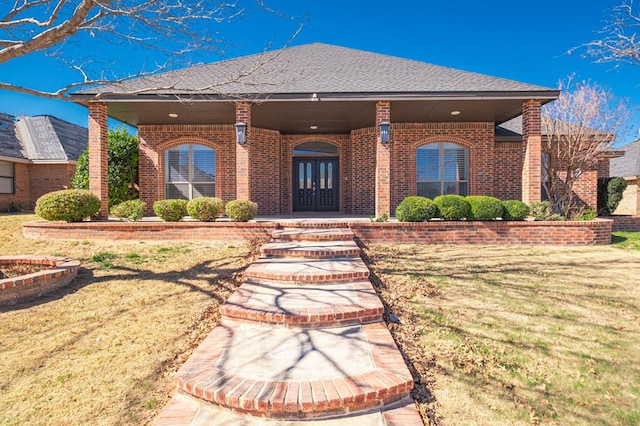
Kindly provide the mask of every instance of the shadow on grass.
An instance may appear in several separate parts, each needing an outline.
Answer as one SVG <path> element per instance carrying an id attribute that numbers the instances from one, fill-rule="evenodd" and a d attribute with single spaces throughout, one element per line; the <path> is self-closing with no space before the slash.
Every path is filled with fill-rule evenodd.
<path id="1" fill-rule="evenodd" d="M 612 239 L 611 241 L 613 245 L 618 244 L 620 244 L 625 242 L 629 239 L 626 237 L 613 234 L 612 235 Z"/>

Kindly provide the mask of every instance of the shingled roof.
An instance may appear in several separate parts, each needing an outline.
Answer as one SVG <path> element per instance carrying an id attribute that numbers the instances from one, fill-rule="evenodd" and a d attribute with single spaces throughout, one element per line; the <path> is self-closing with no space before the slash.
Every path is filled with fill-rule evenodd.
<path id="1" fill-rule="evenodd" d="M 320 43 L 314 43 L 202 65 L 133 80 L 120 84 L 106 85 L 76 93 L 76 96 L 101 94 L 114 96 L 139 93 L 148 95 L 187 94 L 217 96 L 314 93 L 367 94 L 438 94 L 528 92 L 540 92 L 545 96 L 553 95 L 557 90 L 548 88 L 402 58 Z"/>
<path id="2" fill-rule="evenodd" d="M 640 139 L 639 139 L 617 149 L 624 152 L 624 155 L 618 158 L 612 159 L 610 163 L 610 176 L 615 177 L 636 177 L 640 176 Z"/>
<path id="3" fill-rule="evenodd" d="M 17 118 L 0 112 L 0 156 L 35 162 L 59 162 L 76 161 L 82 152 L 86 149 L 88 140 L 88 129 L 48 115 Z"/>

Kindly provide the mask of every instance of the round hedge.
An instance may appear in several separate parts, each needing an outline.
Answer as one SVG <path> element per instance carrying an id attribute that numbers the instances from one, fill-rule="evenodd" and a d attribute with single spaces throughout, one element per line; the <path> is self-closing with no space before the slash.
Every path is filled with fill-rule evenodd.
<path id="1" fill-rule="evenodd" d="M 503 219 L 507 220 L 523 220 L 529 216 L 530 212 L 529 206 L 525 203 L 521 201 L 517 200 L 507 200 L 502 202 L 504 209 Z"/>
<path id="2" fill-rule="evenodd" d="M 470 217 L 471 212 L 471 208 L 468 202 L 461 195 L 443 195 L 435 198 L 434 202 L 438 208 L 441 218 L 447 220 L 458 220 Z"/>
<path id="3" fill-rule="evenodd" d="M 395 213 L 398 221 L 403 222 L 420 222 L 428 220 L 438 216 L 438 209 L 432 200 L 421 196 L 411 196 L 405 198 L 398 206 Z"/>
<path id="4" fill-rule="evenodd" d="M 115 206 L 110 209 L 110 214 L 115 217 L 122 219 L 127 219 L 133 221 L 137 221 L 144 217 L 144 214 L 146 210 L 146 204 L 144 201 L 137 199 L 123 202 Z"/>
<path id="5" fill-rule="evenodd" d="M 467 218 L 474 220 L 494 220 L 503 216 L 504 212 L 504 208 L 500 200 L 494 197 L 488 196 L 467 196 L 465 199 L 469 204 L 471 208 L 471 215 Z"/>
<path id="6" fill-rule="evenodd" d="M 36 201 L 35 213 L 42 218 L 46 220 L 53 221 L 60 220 L 70 222 L 78 222 L 99 212 L 101 207 L 101 202 L 99 198 L 87 190 L 82 190 L 73 189 L 69 190 L 62 190 L 49 193 L 42 196 Z"/>
<path id="7" fill-rule="evenodd" d="M 224 204 L 221 199 L 212 197 L 199 197 L 189 201 L 186 206 L 187 212 L 191 218 L 206 222 L 216 221 L 216 218 L 224 215 Z"/>
<path id="8" fill-rule="evenodd" d="M 155 201 L 152 208 L 157 216 L 165 221 L 170 222 L 176 222 L 181 220 L 187 213 L 186 208 L 188 201 L 181 199 L 168 199 L 164 200 Z"/>
<path id="9" fill-rule="evenodd" d="M 258 209 L 258 204 L 247 200 L 235 200 L 228 202 L 225 208 L 225 212 L 228 217 L 230 221 L 241 222 L 246 222 L 252 219 L 257 215 Z"/>

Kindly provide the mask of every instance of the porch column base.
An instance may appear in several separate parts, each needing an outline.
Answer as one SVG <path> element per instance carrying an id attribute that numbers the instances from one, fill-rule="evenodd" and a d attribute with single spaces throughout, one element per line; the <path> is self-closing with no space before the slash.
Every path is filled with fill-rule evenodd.
<path id="1" fill-rule="evenodd" d="M 99 198 L 102 204 L 99 214 L 95 218 L 104 220 L 108 219 L 109 202 L 108 195 L 108 108 L 106 103 L 102 102 L 90 102 L 89 107 L 88 140 L 89 168 L 89 190 Z"/>

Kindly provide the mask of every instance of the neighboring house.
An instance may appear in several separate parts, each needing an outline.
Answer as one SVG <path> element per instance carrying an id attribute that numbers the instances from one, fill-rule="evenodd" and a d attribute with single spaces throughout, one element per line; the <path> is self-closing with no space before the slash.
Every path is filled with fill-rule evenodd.
<path id="1" fill-rule="evenodd" d="M 480 194 L 532 202 L 541 198 L 541 149 L 540 106 L 557 98 L 559 90 L 394 57 L 324 44 L 310 44 L 190 68 L 80 92 L 73 95 L 77 102 L 89 107 L 90 141 L 94 169 L 90 189 L 106 201 L 106 137 L 108 116 L 137 127 L 140 144 L 139 182 L 141 198 L 150 206 L 154 200 L 172 197 L 191 198 L 201 195 L 214 195 L 228 201 L 236 198 L 257 201 L 260 214 L 285 214 L 293 212 L 334 212 L 362 215 L 392 213 L 404 197 L 417 194 L 432 197 L 442 194 Z M 517 131 L 496 127 L 519 116 L 522 123 Z"/>
<path id="2" fill-rule="evenodd" d="M 33 209 L 38 198 L 45 193 L 70 187 L 71 180 L 75 172 L 75 164 L 81 153 L 86 149 L 88 136 L 87 129 L 51 116 L 38 116 L 17 118 L 0 112 L 0 211 L 19 209 Z"/>
<path id="3" fill-rule="evenodd" d="M 612 159 L 610 167 L 610 177 L 624 177 L 627 183 L 627 187 L 624 192 L 622 200 L 614 214 L 619 215 L 627 215 L 640 216 L 640 139 L 617 149 L 625 154 L 621 157 Z"/>

